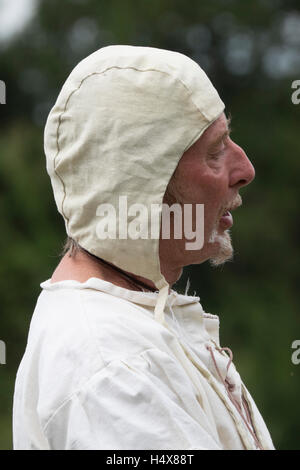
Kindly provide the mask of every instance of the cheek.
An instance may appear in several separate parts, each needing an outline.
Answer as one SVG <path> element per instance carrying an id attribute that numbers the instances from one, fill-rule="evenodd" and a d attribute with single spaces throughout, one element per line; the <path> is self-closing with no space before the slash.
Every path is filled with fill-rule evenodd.
<path id="1" fill-rule="evenodd" d="M 218 208 L 224 204 L 228 190 L 228 181 L 224 175 L 216 175 L 212 170 L 204 171 L 202 167 L 201 169 L 187 169 L 181 180 L 181 184 L 178 186 L 181 193 L 185 195 L 184 199 L 186 202 L 197 203 L 203 203 L 211 208 L 215 207 Z"/>
<path id="2" fill-rule="evenodd" d="M 228 195 L 228 183 L 226 178 L 206 173 L 199 176 L 199 173 L 192 173 L 190 177 L 189 191 L 191 200 L 195 203 L 204 204 L 204 221 L 205 239 L 207 240 L 211 235 L 213 229 L 215 228 L 227 199 Z"/>

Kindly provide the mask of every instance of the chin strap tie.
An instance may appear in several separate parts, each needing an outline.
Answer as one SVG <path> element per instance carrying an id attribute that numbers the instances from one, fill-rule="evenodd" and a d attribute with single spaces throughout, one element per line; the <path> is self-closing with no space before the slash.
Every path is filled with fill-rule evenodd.
<path id="1" fill-rule="evenodd" d="M 157 283 L 156 285 L 159 290 L 158 296 L 155 307 L 154 314 L 154 319 L 158 322 L 166 326 L 164 311 L 166 304 L 169 292 L 169 285 L 165 279 L 164 279 Z"/>

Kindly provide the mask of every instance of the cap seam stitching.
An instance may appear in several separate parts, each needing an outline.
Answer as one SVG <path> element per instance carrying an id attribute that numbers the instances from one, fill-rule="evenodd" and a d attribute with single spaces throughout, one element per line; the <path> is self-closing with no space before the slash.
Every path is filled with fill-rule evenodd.
<path id="1" fill-rule="evenodd" d="M 65 213 L 64 209 L 64 205 L 66 197 L 66 187 L 62 177 L 57 173 L 56 162 L 57 158 L 60 152 L 59 141 L 59 134 L 60 126 L 62 122 L 61 119 L 67 108 L 69 102 L 74 93 L 79 90 L 84 81 L 88 78 L 94 75 L 103 75 L 106 71 L 114 69 L 125 70 L 129 69 L 138 71 L 139 72 L 147 72 L 152 71 L 164 74 L 169 76 L 181 83 L 185 90 L 188 92 L 190 100 L 195 107 L 206 120 L 209 121 L 208 117 L 205 114 L 194 102 L 191 96 L 191 92 L 189 88 L 181 79 L 177 77 L 173 77 L 171 73 L 159 70 L 153 68 L 145 69 L 140 69 L 132 66 L 128 67 L 112 66 L 100 71 L 91 73 L 83 77 L 76 89 L 73 90 L 69 95 L 66 100 L 65 105 L 63 110 L 60 114 L 58 118 L 58 122 L 56 136 L 56 140 L 57 152 L 54 158 L 53 165 L 55 173 L 62 184 L 64 194 L 61 206 L 62 215 L 64 216 L 67 222 L 67 229 L 69 224 L 69 218 Z"/>

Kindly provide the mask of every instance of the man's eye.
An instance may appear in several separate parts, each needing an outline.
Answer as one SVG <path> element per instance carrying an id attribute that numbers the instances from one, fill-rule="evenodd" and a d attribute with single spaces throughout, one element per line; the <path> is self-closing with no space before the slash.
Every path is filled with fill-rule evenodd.
<path id="1" fill-rule="evenodd" d="M 225 146 L 223 143 L 218 149 L 214 150 L 210 153 L 210 155 L 213 159 L 217 159 L 221 156 L 222 156 L 225 150 Z"/>
<path id="2" fill-rule="evenodd" d="M 212 150 L 209 155 L 212 159 L 216 159 L 216 160 L 220 158 L 224 153 L 226 149 L 227 145 L 227 139 L 226 139 L 220 143 L 213 149 Z"/>

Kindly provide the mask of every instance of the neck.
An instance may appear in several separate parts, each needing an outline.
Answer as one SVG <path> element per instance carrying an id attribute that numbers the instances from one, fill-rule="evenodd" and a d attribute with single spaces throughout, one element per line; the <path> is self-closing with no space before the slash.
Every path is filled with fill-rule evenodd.
<path id="1" fill-rule="evenodd" d="M 99 278 L 130 290 L 138 290 L 143 291 L 147 290 L 153 292 L 157 290 L 154 284 L 149 280 L 124 271 L 105 261 L 92 255 L 84 250 L 77 252 L 71 256 L 68 252 L 62 259 L 52 275 L 51 282 L 53 283 L 69 279 L 84 282 L 93 277 Z"/>
<path id="2" fill-rule="evenodd" d="M 142 290 L 149 290 L 153 292 L 157 290 L 154 284 L 150 281 L 140 276 L 137 276 L 121 269 L 114 265 L 110 263 L 87 252 L 87 255 L 93 258 L 94 258 L 95 262 L 97 262 L 114 272 L 115 274 L 120 276 L 127 281 L 132 284 L 132 283 Z"/>

